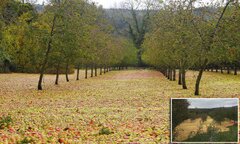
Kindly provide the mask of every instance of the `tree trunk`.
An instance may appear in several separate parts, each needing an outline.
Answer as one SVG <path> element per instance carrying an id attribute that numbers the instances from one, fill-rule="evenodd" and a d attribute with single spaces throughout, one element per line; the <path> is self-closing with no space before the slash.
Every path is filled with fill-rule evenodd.
<path id="1" fill-rule="evenodd" d="M 179 75 L 178 84 L 181 85 L 182 85 L 182 74 L 180 68 L 179 71 Z"/>
<path id="2" fill-rule="evenodd" d="M 59 72 L 60 66 L 60 62 L 58 62 L 56 73 L 56 76 L 55 85 L 58 85 L 59 77 Z"/>
<path id="3" fill-rule="evenodd" d="M 174 69 L 173 72 L 173 81 L 176 81 L 176 69 Z"/>
<path id="4" fill-rule="evenodd" d="M 77 76 L 76 80 L 79 80 L 80 66 L 81 65 L 78 65 L 77 70 Z"/>
<path id="5" fill-rule="evenodd" d="M 199 70 L 199 74 L 198 74 L 195 86 L 195 94 L 197 97 L 200 93 L 199 92 L 200 84 L 202 77 L 203 73 L 208 62 L 208 61 L 206 58 L 203 64 L 200 68 Z"/>
<path id="6" fill-rule="evenodd" d="M 97 76 L 97 67 L 95 65 L 95 76 Z"/>
<path id="7" fill-rule="evenodd" d="M 223 68 L 221 66 L 221 73 L 223 73 Z"/>
<path id="8" fill-rule="evenodd" d="M 53 31 L 54 33 L 55 24 L 57 16 L 55 15 L 53 19 L 52 28 L 51 26 L 50 40 L 48 42 L 47 51 L 46 51 L 44 59 L 40 69 L 40 75 L 38 83 L 38 90 L 42 90 L 42 84 L 43 78 L 46 68 L 46 66 L 48 62 L 49 54 L 51 50 L 52 46 L 51 48 L 52 38 L 54 34 Z"/>
<path id="9" fill-rule="evenodd" d="M 230 68 L 231 67 L 227 66 L 227 74 L 230 74 Z"/>
<path id="10" fill-rule="evenodd" d="M 165 72 L 165 76 L 167 79 L 168 75 L 168 69 L 166 69 Z"/>
<path id="11" fill-rule="evenodd" d="M 69 77 L 68 76 L 69 70 L 68 72 L 69 68 L 69 62 L 67 62 L 66 67 L 65 73 L 66 77 L 66 81 L 69 82 Z"/>
<path id="12" fill-rule="evenodd" d="M 236 65 L 234 68 L 234 75 L 237 75 L 237 72 L 238 70 Z"/>
<path id="13" fill-rule="evenodd" d="M 183 89 L 187 89 L 186 80 L 186 71 L 184 67 L 182 70 L 182 85 Z"/>
<path id="14" fill-rule="evenodd" d="M 173 79 L 173 71 L 174 70 L 170 69 L 170 81 L 174 80 Z"/>
<path id="15" fill-rule="evenodd" d="M 199 95 L 199 89 L 200 83 L 203 73 L 204 69 L 202 69 L 204 68 L 200 69 L 197 79 L 195 86 L 195 94 L 196 96 Z"/>
<path id="16" fill-rule="evenodd" d="M 167 69 L 167 77 L 170 81 L 170 71 L 171 70 Z"/>
<path id="17" fill-rule="evenodd" d="M 86 64 L 85 73 L 85 79 L 89 78 L 88 77 L 88 66 Z"/>
<path id="18" fill-rule="evenodd" d="M 94 69 L 92 65 L 91 67 L 91 77 L 93 77 L 93 69 Z"/>
<path id="19" fill-rule="evenodd" d="M 106 66 L 104 66 L 104 75 L 106 72 Z"/>
<path id="20" fill-rule="evenodd" d="M 100 75 L 102 75 L 102 67 L 100 67 Z"/>

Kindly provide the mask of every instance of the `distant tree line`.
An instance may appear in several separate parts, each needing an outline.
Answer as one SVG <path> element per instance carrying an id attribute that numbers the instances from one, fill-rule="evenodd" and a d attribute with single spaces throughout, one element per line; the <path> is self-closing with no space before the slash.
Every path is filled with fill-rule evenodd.
<path id="1" fill-rule="evenodd" d="M 238 121 L 238 107 L 236 106 L 232 107 L 224 107 L 208 109 L 199 109 L 197 108 L 193 109 L 189 109 L 189 118 L 191 119 L 202 118 L 203 122 L 204 121 L 208 118 L 206 117 L 209 116 L 214 119 L 214 120 L 218 122 L 222 122 L 226 119 L 235 120 L 233 121 Z"/>

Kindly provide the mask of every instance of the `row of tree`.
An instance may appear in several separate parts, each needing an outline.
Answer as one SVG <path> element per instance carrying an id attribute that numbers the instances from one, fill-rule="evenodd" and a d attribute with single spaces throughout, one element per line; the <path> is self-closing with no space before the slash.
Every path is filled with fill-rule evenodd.
<path id="1" fill-rule="evenodd" d="M 26 3 L 15 0 L 1 0 L 0 7 L 0 27 L 1 31 L 0 36 L 0 66 L 3 72 L 13 71 L 14 72 L 40 73 L 40 76 L 37 89 L 42 90 L 42 84 L 44 73 L 52 73 L 56 74 L 56 84 L 58 84 L 58 78 L 60 73 L 66 73 L 66 80 L 69 81 L 68 74 L 74 71 L 75 67 L 77 70 L 77 81 L 79 78 L 79 69 L 84 67 L 87 71 L 88 67 L 92 69 L 102 68 L 107 69 L 114 66 L 124 66 L 135 65 L 137 60 L 136 55 L 137 51 L 134 45 L 128 39 L 113 34 L 113 28 L 109 23 L 102 8 L 97 6 L 93 3 L 83 0 L 52 0 L 46 5 L 42 11 L 36 11 L 35 4 Z"/>
<path id="2" fill-rule="evenodd" d="M 195 86 L 195 95 L 199 95 L 199 88 L 201 79 L 204 71 L 208 68 L 223 69 L 227 65 L 230 69 L 230 66 L 235 65 L 235 69 L 237 68 L 239 63 L 240 45 L 239 41 L 240 39 L 240 30 L 238 25 L 240 21 L 240 9 L 238 1 L 228 0 L 227 2 L 221 1 L 222 2 L 214 1 L 206 5 L 200 6 L 200 1 L 196 0 L 195 1 L 191 0 L 182 1 L 176 0 L 168 0 L 164 5 L 162 9 L 152 18 L 151 29 L 146 35 L 143 45 L 144 51 L 143 58 L 146 63 L 155 67 L 167 76 L 171 80 L 176 80 L 176 69 L 179 69 L 179 84 L 182 85 L 183 89 L 187 89 L 186 79 L 185 77 L 187 69 L 199 70 Z"/>

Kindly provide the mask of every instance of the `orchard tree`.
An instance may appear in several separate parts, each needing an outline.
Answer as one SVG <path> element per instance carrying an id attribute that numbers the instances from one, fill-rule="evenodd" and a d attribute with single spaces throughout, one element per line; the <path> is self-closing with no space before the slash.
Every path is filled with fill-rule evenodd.
<path id="1" fill-rule="evenodd" d="M 209 62 L 209 54 L 213 47 L 215 40 L 217 34 L 223 21 L 222 21 L 224 17 L 226 11 L 229 6 L 233 1 L 234 0 L 228 0 L 225 5 L 222 9 L 218 6 L 216 7 L 218 11 L 221 11 L 218 13 L 215 14 L 217 15 L 213 15 L 213 12 L 209 11 L 203 11 L 200 15 L 196 15 L 192 22 L 197 32 L 199 37 L 201 40 L 201 49 L 198 57 L 199 59 L 198 67 L 199 71 L 199 74 L 198 74 L 195 86 L 195 95 L 199 95 L 200 94 L 199 92 L 200 82 L 202 78 L 203 73 L 206 68 L 206 67 Z"/>

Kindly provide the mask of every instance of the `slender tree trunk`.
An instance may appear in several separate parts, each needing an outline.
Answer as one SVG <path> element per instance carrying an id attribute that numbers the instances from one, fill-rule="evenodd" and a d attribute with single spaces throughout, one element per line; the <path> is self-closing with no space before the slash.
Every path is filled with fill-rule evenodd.
<path id="1" fill-rule="evenodd" d="M 223 67 L 221 65 L 221 73 L 223 73 Z"/>
<path id="2" fill-rule="evenodd" d="M 168 68 L 167 71 L 167 79 L 170 79 L 170 72 Z"/>
<path id="3" fill-rule="evenodd" d="M 85 79 L 89 78 L 88 77 L 88 66 L 86 64 L 85 73 Z"/>
<path id="4" fill-rule="evenodd" d="M 234 66 L 234 75 L 237 75 L 237 70 L 238 72 L 237 66 Z"/>
<path id="5" fill-rule="evenodd" d="M 167 73 L 169 72 L 167 68 L 166 71 L 166 78 L 168 79 L 169 74 Z"/>
<path id="6" fill-rule="evenodd" d="M 47 51 L 46 51 L 44 59 L 40 69 L 40 75 L 38 83 L 38 90 L 42 90 L 42 84 L 43 78 L 46 68 L 48 62 L 49 54 L 52 48 L 51 46 L 52 42 L 52 38 L 54 34 L 55 23 L 56 21 L 57 16 L 55 15 L 53 19 L 52 28 L 51 26 L 50 40 L 48 42 Z"/>
<path id="7" fill-rule="evenodd" d="M 216 72 L 218 72 L 218 67 L 216 67 Z"/>
<path id="8" fill-rule="evenodd" d="M 174 80 L 173 79 L 173 71 L 174 70 L 170 69 L 170 81 Z"/>
<path id="9" fill-rule="evenodd" d="M 106 66 L 104 66 L 104 75 L 106 72 Z"/>
<path id="10" fill-rule="evenodd" d="M 102 65 L 100 68 L 100 75 L 102 75 Z"/>
<path id="11" fill-rule="evenodd" d="M 168 68 L 167 70 L 167 79 L 171 80 L 170 79 L 170 72 Z"/>
<path id="12" fill-rule="evenodd" d="M 91 77 L 93 77 L 93 69 L 94 69 L 92 64 L 91 69 Z"/>
<path id="13" fill-rule="evenodd" d="M 186 71 L 184 67 L 182 70 L 182 85 L 183 89 L 187 89 L 186 80 Z"/>
<path id="14" fill-rule="evenodd" d="M 66 81 L 69 82 L 69 77 L 68 76 L 69 70 L 68 72 L 69 68 L 69 62 L 67 62 L 66 67 L 65 73 L 66 77 Z"/>
<path id="15" fill-rule="evenodd" d="M 170 81 L 170 76 L 171 74 L 170 69 L 168 69 L 168 78 Z"/>
<path id="16" fill-rule="evenodd" d="M 58 85 L 59 77 L 59 73 L 60 65 L 60 61 L 59 61 L 57 66 L 56 73 L 55 85 Z"/>
<path id="17" fill-rule="evenodd" d="M 77 70 L 77 76 L 76 80 L 79 80 L 80 69 L 80 65 L 78 65 Z"/>
<path id="18" fill-rule="evenodd" d="M 227 66 L 227 74 L 230 74 L 230 68 L 231 67 Z"/>
<path id="19" fill-rule="evenodd" d="M 196 96 L 199 95 L 199 91 L 200 83 L 203 73 L 204 69 L 200 69 L 197 79 L 195 86 L 195 94 Z"/>
<path id="20" fill-rule="evenodd" d="M 198 77 L 197 75 L 197 79 L 195 85 L 195 94 L 197 97 L 200 93 L 199 92 L 200 84 L 202 77 L 203 73 L 208 62 L 208 61 L 206 58 L 202 66 L 200 67 Z"/>
<path id="21" fill-rule="evenodd" d="M 176 81 L 176 69 L 174 69 L 173 72 L 173 81 Z"/>
<path id="22" fill-rule="evenodd" d="M 97 67 L 95 65 L 95 76 L 97 76 Z"/>
<path id="23" fill-rule="evenodd" d="M 182 85 L 182 74 L 180 68 L 179 71 L 179 75 L 178 84 L 181 85 Z"/>

